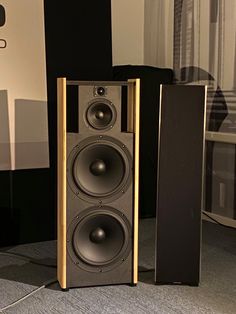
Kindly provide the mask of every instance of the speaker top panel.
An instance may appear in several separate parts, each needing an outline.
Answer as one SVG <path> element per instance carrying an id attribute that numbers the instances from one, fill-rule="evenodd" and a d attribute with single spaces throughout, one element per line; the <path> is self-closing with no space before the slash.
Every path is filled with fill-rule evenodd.
<path id="1" fill-rule="evenodd" d="M 116 133 L 121 131 L 121 86 L 106 86 L 104 83 L 98 82 L 93 85 L 85 85 L 79 86 L 79 133 L 86 133 L 90 132 L 94 134 L 101 132 L 116 132 Z"/>

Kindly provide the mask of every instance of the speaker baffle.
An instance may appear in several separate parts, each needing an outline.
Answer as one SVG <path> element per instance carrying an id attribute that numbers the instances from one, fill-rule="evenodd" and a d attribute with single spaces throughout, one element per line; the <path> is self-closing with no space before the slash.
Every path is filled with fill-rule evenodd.
<path id="1" fill-rule="evenodd" d="M 131 180 L 132 159 L 128 150 L 121 142 L 113 138 L 103 136 L 105 137 L 90 137 L 81 142 L 78 146 L 74 148 L 68 158 L 68 177 L 69 185 L 77 196 L 87 201 L 99 203 L 101 199 L 106 202 L 116 199 L 127 190 Z"/>
<path id="2" fill-rule="evenodd" d="M 93 128 L 97 130 L 103 130 L 103 131 L 111 128 L 114 124 L 116 120 L 116 116 L 117 116 L 115 107 L 114 106 L 111 102 L 106 99 L 96 99 L 95 101 L 91 102 L 86 113 L 86 119 L 89 125 Z"/>
<path id="3" fill-rule="evenodd" d="M 70 239 L 69 252 L 71 257 L 76 264 L 87 271 L 95 272 L 108 271 L 116 267 L 126 259 L 131 249 L 131 228 L 127 218 L 114 208 L 106 206 L 102 207 L 91 207 L 80 214 L 79 217 L 75 218 L 69 228 L 68 235 L 69 241 Z"/>

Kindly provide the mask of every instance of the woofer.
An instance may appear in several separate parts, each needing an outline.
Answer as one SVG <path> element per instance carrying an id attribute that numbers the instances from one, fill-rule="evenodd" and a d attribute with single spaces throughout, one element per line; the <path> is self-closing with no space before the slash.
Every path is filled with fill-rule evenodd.
<path id="1" fill-rule="evenodd" d="M 117 210 L 111 207 L 106 206 L 102 207 L 92 207 L 85 211 L 75 218 L 70 227 L 68 237 L 70 241 L 70 245 L 69 249 L 70 255 L 76 264 L 80 267 L 93 272 L 107 271 L 121 263 L 125 260 L 130 251 L 131 243 L 131 228 L 126 218 Z"/>
<path id="2" fill-rule="evenodd" d="M 93 128 L 97 130 L 105 130 L 110 128 L 114 125 L 116 118 L 116 110 L 112 103 L 109 101 L 105 99 L 96 99 L 98 100 L 94 101 L 90 104 L 86 113 L 86 119 L 89 125 Z"/>
<path id="3" fill-rule="evenodd" d="M 69 170 L 68 168 L 69 173 L 68 180 L 69 178 L 69 183 L 73 190 L 79 197 L 97 202 L 106 201 L 110 201 L 120 196 L 120 194 L 125 192 L 130 182 L 131 166 L 132 163 L 130 154 L 126 147 L 121 142 L 110 137 L 98 136 L 100 137 L 90 137 L 80 143 L 71 153 L 68 160 Z"/>

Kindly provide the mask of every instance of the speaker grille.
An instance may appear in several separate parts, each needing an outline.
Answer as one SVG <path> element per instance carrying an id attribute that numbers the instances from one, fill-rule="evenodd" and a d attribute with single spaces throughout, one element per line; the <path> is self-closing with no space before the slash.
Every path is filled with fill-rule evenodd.
<path id="1" fill-rule="evenodd" d="M 106 130 L 112 128 L 116 120 L 116 110 L 112 103 L 109 101 L 105 99 L 96 99 L 96 101 L 94 101 L 90 104 L 86 113 L 86 119 L 89 125 L 93 128 L 97 130 Z"/>
<path id="2" fill-rule="evenodd" d="M 122 143 L 115 139 L 110 137 L 98 136 L 100 137 L 90 137 L 80 143 L 70 154 L 68 160 L 68 179 L 71 187 L 77 196 L 88 201 L 97 202 L 104 201 L 108 202 L 117 198 L 128 188 L 131 178 L 131 167 L 132 163 L 130 154 L 126 147 Z"/>
<path id="3" fill-rule="evenodd" d="M 73 220 L 68 232 L 68 238 L 70 241 L 69 249 L 70 255 L 74 262 L 80 267 L 88 271 L 96 272 L 107 271 L 112 269 L 125 260 L 131 249 L 131 228 L 126 218 L 117 210 L 111 207 L 105 206 L 103 207 L 91 207 L 83 212 Z"/>

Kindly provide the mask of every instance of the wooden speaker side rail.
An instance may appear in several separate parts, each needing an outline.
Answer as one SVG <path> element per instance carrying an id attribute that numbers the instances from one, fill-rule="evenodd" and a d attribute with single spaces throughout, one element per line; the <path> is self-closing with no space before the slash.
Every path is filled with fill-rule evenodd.
<path id="1" fill-rule="evenodd" d="M 57 240 L 57 252 L 58 256 L 57 259 L 58 263 L 57 272 L 58 280 L 62 289 L 66 289 L 66 78 L 58 78 L 57 81 L 57 139 L 58 143 L 57 154 L 57 176 L 58 174 L 57 183 L 57 217 L 58 221 Z"/>
<path id="2" fill-rule="evenodd" d="M 128 88 L 128 132 L 133 132 L 134 134 L 134 194 L 134 212 L 133 227 L 134 231 L 133 246 L 133 284 L 137 284 L 138 280 L 138 234 L 139 212 L 139 152 L 140 130 L 140 79 L 128 80 L 129 85 Z"/>

